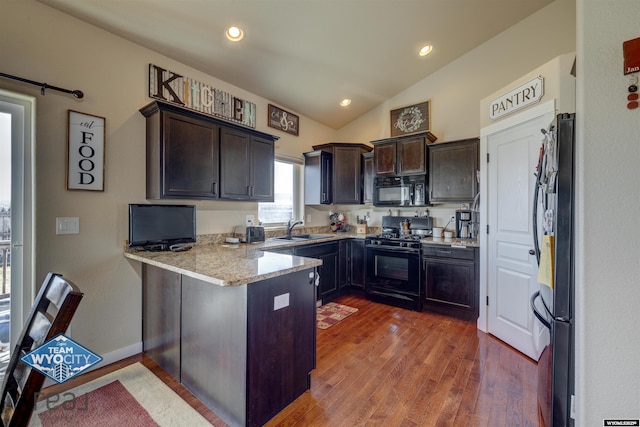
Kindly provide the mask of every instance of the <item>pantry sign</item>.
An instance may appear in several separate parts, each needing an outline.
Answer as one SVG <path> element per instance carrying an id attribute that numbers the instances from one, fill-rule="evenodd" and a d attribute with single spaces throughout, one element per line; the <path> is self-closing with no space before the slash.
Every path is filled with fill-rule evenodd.
<path id="1" fill-rule="evenodd" d="M 181 106 L 190 110 L 220 118 L 224 120 L 240 124 L 248 127 L 255 128 L 256 105 L 251 102 L 241 99 L 219 89 L 214 88 L 209 85 L 181 75 L 153 64 L 149 64 L 149 97 Z"/>
<path id="2" fill-rule="evenodd" d="M 496 120 L 535 103 L 540 101 L 544 93 L 544 81 L 543 77 L 539 76 L 515 88 L 507 93 L 492 101 L 489 105 L 489 116 L 491 120 Z"/>

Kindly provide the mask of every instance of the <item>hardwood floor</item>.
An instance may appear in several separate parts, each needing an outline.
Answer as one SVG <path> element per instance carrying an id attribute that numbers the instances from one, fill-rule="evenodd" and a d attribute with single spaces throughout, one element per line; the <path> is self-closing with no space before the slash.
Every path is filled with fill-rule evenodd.
<path id="1" fill-rule="evenodd" d="M 539 426 L 536 397 L 537 372 L 534 362 L 498 340 L 477 330 L 476 324 L 429 313 L 420 313 L 370 302 L 357 297 L 347 296 L 336 301 L 357 308 L 358 312 L 326 330 L 317 329 L 317 367 L 312 373 L 312 387 L 266 424 L 270 427 L 281 426 L 481 426 L 491 427 Z M 139 360 L 217 427 L 227 425 L 145 355 L 138 355 L 118 363 L 111 371 Z M 90 372 L 77 380 L 88 381 L 107 372 Z M 69 387 L 77 385 L 64 383 Z"/>

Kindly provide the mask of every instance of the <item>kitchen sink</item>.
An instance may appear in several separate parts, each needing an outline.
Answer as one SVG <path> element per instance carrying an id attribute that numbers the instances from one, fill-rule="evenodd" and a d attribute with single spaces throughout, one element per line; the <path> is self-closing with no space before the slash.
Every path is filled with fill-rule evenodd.
<path id="1" fill-rule="evenodd" d="M 294 235 L 290 237 L 285 236 L 275 237 L 272 239 L 280 240 L 301 241 L 321 239 L 327 238 L 331 238 L 336 237 L 330 234 L 303 234 L 299 235 Z"/>

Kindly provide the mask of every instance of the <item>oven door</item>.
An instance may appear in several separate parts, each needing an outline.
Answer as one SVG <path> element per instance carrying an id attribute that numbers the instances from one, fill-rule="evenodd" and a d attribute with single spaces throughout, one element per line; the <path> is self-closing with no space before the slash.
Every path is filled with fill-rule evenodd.
<path id="1" fill-rule="evenodd" d="M 366 259 L 367 266 L 365 291 L 368 297 L 386 303 L 416 310 L 420 310 L 420 254 L 419 249 L 414 249 L 394 247 L 387 247 L 380 245 L 368 245 L 366 249 Z"/>

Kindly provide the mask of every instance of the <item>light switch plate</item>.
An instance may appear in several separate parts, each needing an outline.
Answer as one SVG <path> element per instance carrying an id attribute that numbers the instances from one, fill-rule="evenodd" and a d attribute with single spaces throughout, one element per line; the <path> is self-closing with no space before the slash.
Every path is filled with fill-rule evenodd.
<path id="1" fill-rule="evenodd" d="M 79 217 L 56 217 L 56 235 L 67 234 L 79 234 Z"/>
<path id="2" fill-rule="evenodd" d="M 255 216 L 253 215 L 246 215 L 246 226 L 254 226 L 255 224 Z"/>

